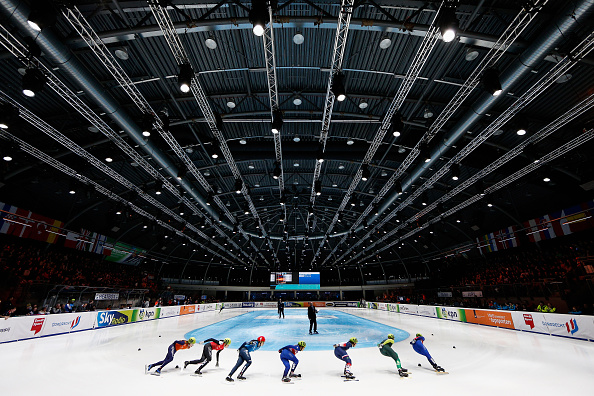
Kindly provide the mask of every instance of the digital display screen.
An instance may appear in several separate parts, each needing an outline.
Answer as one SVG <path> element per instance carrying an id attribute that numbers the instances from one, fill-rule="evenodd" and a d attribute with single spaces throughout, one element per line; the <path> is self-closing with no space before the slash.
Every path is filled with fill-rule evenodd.
<path id="1" fill-rule="evenodd" d="M 276 290 L 320 290 L 320 272 L 270 272 L 270 286 Z"/>

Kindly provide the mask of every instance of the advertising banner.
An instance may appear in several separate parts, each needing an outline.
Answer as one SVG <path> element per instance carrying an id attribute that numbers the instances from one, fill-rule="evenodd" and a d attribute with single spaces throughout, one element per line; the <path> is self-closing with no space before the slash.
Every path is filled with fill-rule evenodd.
<path id="1" fill-rule="evenodd" d="M 358 307 L 359 303 L 357 302 L 335 301 L 337 302 L 325 302 L 326 306 L 330 307 L 334 306 L 335 307 Z"/>
<path id="2" fill-rule="evenodd" d="M 261 302 L 255 303 L 256 308 L 257 307 L 272 308 L 276 308 L 277 306 L 277 302 L 268 301 L 266 302 Z M 289 302 L 285 302 L 285 307 L 287 307 L 291 306 Z"/>
<path id="3" fill-rule="evenodd" d="M 134 322 L 151 320 L 155 319 L 159 319 L 161 311 L 161 308 L 144 308 L 134 309 L 132 317 L 132 321 Z"/>
<path id="4" fill-rule="evenodd" d="M 465 315 L 467 323 L 472 323 L 486 325 L 491 326 L 502 327 L 510 329 L 515 329 L 514 323 L 511 312 L 501 311 L 490 311 L 475 309 L 477 310 L 469 309 L 465 309 Z"/>
<path id="5" fill-rule="evenodd" d="M 199 311 L 203 312 L 214 311 L 215 309 L 215 304 L 213 303 L 211 304 L 201 304 L 199 310 Z"/>
<path id="6" fill-rule="evenodd" d="M 196 306 L 194 305 L 186 305 L 178 307 L 180 308 L 180 315 L 182 315 L 191 314 L 196 312 Z"/>
<path id="7" fill-rule="evenodd" d="M 242 308 L 242 303 L 240 302 L 226 302 L 224 303 L 224 307 L 225 309 L 230 308 Z"/>
<path id="8" fill-rule="evenodd" d="M 557 314 L 543 314 L 544 318 L 544 322 L 543 325 L 547 326 L 551 335 L 556 335 L 574 338 L 589 339 L 594 339 L 594 328 L 592 325 L 592 317 L 588 316 Z"/>
<path id="9" fill-rule="evenodd" d="M 75 328 L 79 330 L 78 328 L 81 324 L 82 314 L 73 314 L 68 313 L 62 314 L 49 315 L 45 317 L 45 322 L 42 330 L 40 336 L 54 335 L 59 334 L 68 333 Z"/>
<path id="10" fill-rule="evenodd" d="M 46 316 L 28 316 L 24 317 L 12 317 L 7 320 L 0 319 L 0 342 L 6 342 L 38 337 L 39 337 L 45 323 Z"/>
<path id="11" fill-rule="evenodd" d="M 180 315 L 180 306 L 168 306 L 164 307 L 161 307 L 160 314 L 160 318 L 176 316 Z"/>
<path id="12" fill-rule="evenodd" d="M 387 303 L 375 303 L 377 304 L 377 308 L 375 309 L 382 310 L 387 310 Z"/>
<path id="13" fill-rule="evenodd" d="M 404 304 L 399 304 L 399 312 L 402 313 L 418 315 L 417 307 L 416 305 Z"/>
<path id="14" fill-rule="evenodd" d="M 95 327 L 105 327 L 124 324 L 132 322 L 133 310 L 121 310 L 117 311 L 104 311 L 97 313 L 97 319 Z"/>
<path id="15" fill-rule="evenodd" d="M 438 292 L 437 295 L 438 297 L 447 298 L 451 298 L 452 296 L 452 292 Z"/>
<path id="16" fill-rule="evenodd" d="M 477 297 L 482 298 L 483 296 L 483 295 L 482 291 L 463 291 L 462 293 L 462 297 L 466 298 Z"/>
<path id="17" fill-rule="evenodd" d="M 452 320 L 462 322 L 466 322 L 466 317 L 464 309 L 453 308 L 449 307 L 436 307 L 437 318 Z"/>
<path id="18" fill-rule="evenodd" d="M 252 302 L 243 302 L 242 304 L 242 308 L 254 308 L 256 305 L 261 307 L 263 303 L 261 302 L 256 303 Z"/>
<path id="19" fill-rule="evenodd" d="M 285 303 L 285 307 L 305 307 L 307 306 L 306 303 L 301 302 L 297 302 L 287 301 Z"/>
<path id="20" fill-rule="evenodd" d="M 512 311 L 512 317 L 514 320 L 515 328 L 518 330 L 549 334 L 548 327 L 545 326 L 544 314 L 537 312 L 532 312 Z"/>
<path id="21" fill-rule="evenodd" d="M 436 307 L 432 306 L 420 305 L 417 308 L 418 315 L 426 316 L 431 317 L 437 317 L 437 312 Z"/>
<path id="22" fill-rule="evenodd" d="M 96 293 L 95 296 L 95 300 L 118 300 L 119 298 L 119 293 Z"/>

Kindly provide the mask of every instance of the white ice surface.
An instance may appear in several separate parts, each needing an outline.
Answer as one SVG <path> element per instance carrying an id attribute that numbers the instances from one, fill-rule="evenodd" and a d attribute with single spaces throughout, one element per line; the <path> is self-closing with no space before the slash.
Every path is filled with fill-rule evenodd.
<path id="1" fill-rule="evenodd" d="M 0 392 L 1 396 L 24 395 L 197 395 L 231 395 L 240 391 L 242 395 L 298 395 L 303 396 L 349 394 L 364 396 L 382 394 L 447 396 L 452 395 L 588 395 L 594 392 L 594 343 L 401 314 L 360 309 L 340 309 L 347 312 L 405 330 L 412 334 L 420 332 L 427 338 L 425 344 L 439 365 L 443 366 L 450 374 L 438 375 L 431 370 L 425 358 L 415 353 L 407 340 L 394 345 L 404 366 L 413 374 L 408 378 L 399 378 L 393 359 L 382 356 L 376 348 L 356 348 L 348 350 L 353 362 L 352 370 L 359 382 L 344 382 L 341 376 L 344 365 L 329 351 L 304 351 L 297 354 L 300 361 L 298 370 L 304 377 L 291 384 L 282 383 L 280 379 L 284 367 L 280 361 L 277 352 L 257 351 L 252 354 L 253 364 L 246 373 L 247 380 L 227 384 L 225 377 L 236 361 L 237 353 L 233 347 L 221 353 L 221 365 L 217 369 L 213 362 L 207 366 L 202 377 L 190 376 L 191 371 L 182 372 L 174 367 L 201 355 L 201 347 L 179 351 L 160 377 L 144 374 L 144 365 L 163 359 L 169 344 L 191 330 L 246 312 L 228 309 L 220 313 L 212 312 L 158 320 L 148 322 L 0 345 Z M 277 336 L 283 335 L 281 326 Z"/>

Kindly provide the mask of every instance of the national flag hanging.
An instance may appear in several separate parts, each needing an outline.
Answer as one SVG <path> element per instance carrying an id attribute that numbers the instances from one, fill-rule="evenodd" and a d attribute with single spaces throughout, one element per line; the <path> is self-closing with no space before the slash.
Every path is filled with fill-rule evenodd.
<path id="1" fill-rule="evenodd" d="M 91 244 L 90 237 L 91 232 L 88 230 L 81 228 L 80 232 L 78 236 L 77 241 L 75 248 L 75 249 L 84 251 L 88 251 L 88 249 L 87 245 Z"/>
<path id="2" fill-rule="evenodd" d="M 2 215 L 0 227 L 0 232 L 6 234 L 12 235 L 25 238 L 29 237 L 33 223 L 31 219 L 32 212 L 16 207 L 4 204 L 2 204 Z"/>
<path id="3" fill-rule="evenodd" d="M 75 233 L 71 231 L 68 231 L 66 235 L 66 240 L 64 244 L 65 247 L 75 249 L 78 241 L 79 235 L 78 233 Z"/>

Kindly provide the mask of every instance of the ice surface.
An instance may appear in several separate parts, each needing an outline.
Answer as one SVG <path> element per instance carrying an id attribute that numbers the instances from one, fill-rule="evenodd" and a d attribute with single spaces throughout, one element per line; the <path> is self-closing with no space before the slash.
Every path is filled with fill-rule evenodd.
<path id="1" fill-rule="evenodd" d="M 206 394 L 229 395 L 240 392 L 245 395 L 268 395 L 277 394 L 306 396 L 315 394 L 332 395 L 344 392 L 363 394 L 368 391 L 389 394 L 449 396 L 454 395 L 488 395 L 589 394 L 594 384 L 594 343 L 382 311 L 359 309 L 324 309 L 322 313 L 338 317 L 344 312 L 410 333 L 409 339 L 393 344 L 404 366 L 413 374 L 408 378 L 398 378 L 394 361 L 381 355 L 376 347 L 357 347 L 348 351 L 353 363 L 352 371 L 360 382 L 345 382 L 341 376 L 345 365 L 329 350 L 304 350 L 297 355 L 300 361 L 297 371 L 304 376 L 288 384 L 280 382 L 283 367 L 276 351 L 260 350 L 252 353 L 253 364 L 245 374 L 248 380 L 226 383 L 225 378 L 237 359 L 236 344 L 221 353 L 221 365 L 217 368 L 213 362 L 204 368 L 202 377 L 190 376 L 191 370 L 182 371 L 174 366 L 183 367 L 183 361 L 201 357 L 202 347 L 179 351 L 160 377 L 144 375 L 144 364 L 162 360 L 171 342 L 196 329 L 236 317 L 249 318 L 242 309 L 227 310 L 170 318 L 110 328 L 4 344 L 0 344 L 0 391 L 2 395 L 53 395 L 76 394 L 86 395 L 133 394 L 144 395 Z M 306 312 L 302 309 L 286 308 L 286 318 L 277 333 L 279 338 L 285 336 L 289 342 L 293 336 L 284 333 L 296 326 L 303 331 L 299 338 L 309 339 Z M 427 360 L 414 352 L 408 343 L 418 331 L 426 337 L 425 345 L 439 364 L 451 374 L 439 375 L 430 370 Z M 247 340 L 263 330 L 250 320 L 238 320 L 235 329 L 238 339 Z M 321 318 L 318 331 L 333 331 Z M 256 315 L 273 316 L 270 312 L 256 310 Z M 294 314 L 304 315 L 305 319 L 287 319 Z M 336 336 L 340 342 L 349 335 L 341 336 L 337 327 Z M 367 328 L 361 328 L 357 334 L 366 334 Z"/>
<path id="2" fill-rule="evenodd" d="M 286 345 L 295 344 L 299 341 L 306 341 L 306 351 L 334 350 L 333 344 L 347 342 L 352 336 L 358 339 L 357 348 L 373 347 L 386 338 L 387 334 L 394 334 L 396 342 L 409 338 L 409 333 L 400 329 L 343 312 L 339 311 L 322 310 L 317 314 L 318 334 L 309 335 L 309 322 L 306 309 L 285 309 L 285 319 L 279 319 L 275 310 L 262 310 L 251 312 L 194 330 L 185 334 L 185 338 L 194 337 L 198 340 L 204 340 L 208 338 L 230 338 L 232 343 L 229 349 L 235 349 L 245 342 L 263 335 L 266 339 L 266 343 L 258 351 L 276 351 Z"/>

